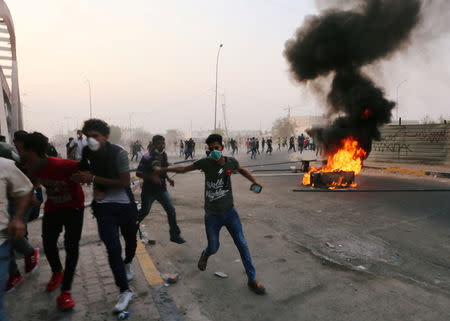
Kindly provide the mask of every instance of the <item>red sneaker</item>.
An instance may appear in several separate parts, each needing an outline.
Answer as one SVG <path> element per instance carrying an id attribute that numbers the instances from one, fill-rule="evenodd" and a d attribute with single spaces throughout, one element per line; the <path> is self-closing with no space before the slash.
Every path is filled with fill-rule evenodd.
<path id="1" fill-rule="evenodd" d="M 40 253 L 40 249 L 39 248 L 35 248 L 34 251 L 34 253 L 29 255 L 25 257 L 25 273 L 29 273 L 32 272 L 37 269 L 39 262 Z"/>
<path id="2" fill-rule="evenodd" d="M 46 291 L 52 291 L 58 288 L 61 283 L 63 279 L 63 273 L 62 271 L 60 272 L 54 272 L 50 280 L 46 286 Z"/>
<path id="3" fill-rule="evenodd" d="M 19 271 L 14 275 L 10 275 L 6 286 L 5 292 L 8 293 L 14 290 L 16 286 L 25 281 Z"/>
<path id="4" fill-rule="evenodd" d="M 57 305 L 60 310 L 63 311 L 71 309 L 75 306 L 75 303 L 72 298 L 70 291 L 63 291 L 59 297 L 57 299 Z"/>

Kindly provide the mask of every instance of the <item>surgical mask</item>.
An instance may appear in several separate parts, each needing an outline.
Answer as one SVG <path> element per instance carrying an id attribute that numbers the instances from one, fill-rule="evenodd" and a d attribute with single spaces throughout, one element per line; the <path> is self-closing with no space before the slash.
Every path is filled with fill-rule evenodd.
<path id="1" fill-rule="evenodd" d="M 222 155 L 221 151 L 217 150 L 214 150 L 210 152 L 209 157 L 215 160 L 215 161 L 219 161 Z"/>
<path id="2" fill-rule="evenodd" d="M 90 136 L 87 140 L 89 149 L 94 152 L 99 150 L 100 148 L 100 143 L 95 139 L 91 137 Z"/>
<path id="3" fill-rule="evenodd" d="M 158 154 L 162 154 L 166 151 L 165 150 L 164 148 L 162 151 L 159 151 L 159 150 L 155 148 L 154 151 Z"/>

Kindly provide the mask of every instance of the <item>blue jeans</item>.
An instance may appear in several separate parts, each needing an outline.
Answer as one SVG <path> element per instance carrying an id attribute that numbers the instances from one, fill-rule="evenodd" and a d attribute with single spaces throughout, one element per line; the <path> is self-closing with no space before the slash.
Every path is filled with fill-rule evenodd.
<path id="1" fill-rule="evenodd" d="M 247 243 L 244 236 L 240 219 L 235 208 L 233 207 L 228 211 L 219 215 L 215 215 L 210 213 L 205 213 L 205 225 L 208 242 L 208 245 L 204 251 L 204 253 L 208 256 L 215 254 L 218 250 L 220 245 L 219 240 L 219 234 L 222 227 L 225 226 L 232 237 L 235 244 L 238 249 L 249 281 L 255 280 L 255 269 L 253 265 Z"/>
<path id="2" fill-rule="evenodd" d="M 120 293 L 129 289 L 125 271 L 125 264 L 131 263 L 135 255 L 137 244 L 136 236 L 137 230 L 137 215 L 134 207 L 130 204 L 106 203 L 102 204 L 95 204 L 93 210 L 97 220 L 99 235 L 106 247 L 110 266 L 115 280 L 116 285 L 120 288 Z M 125 259 L 122 259 L 122 249 L 120 240 L 119 229 L 125 241 Z"/>
<path id="3" fill-rule="evenodd" d="M 9 272 L 8 274 L 10 259 L 10 245 L 9 241 L 5 241 L 0 247 L 0 321 L 7 321 L 6 313 L 3 302 L 4 300 L 6 284 L 9 277 Z"/>
<path id="4" fill-rule="evenodd" d="M 176 217 L 176 213 L 171 197 L 167 191 L 151 192 L 147 191 L 143 187 L 141 195 L 141 209 L 139 210 L 138 221 L 141 222 L 148 214 L 154 201 L 157 200 L 163 207 L 167 214 L 168 221 L 170 229 L 169 233 L 171 238 L 176 238 L 180 236 L 180 230 L 177 224 Z"/>

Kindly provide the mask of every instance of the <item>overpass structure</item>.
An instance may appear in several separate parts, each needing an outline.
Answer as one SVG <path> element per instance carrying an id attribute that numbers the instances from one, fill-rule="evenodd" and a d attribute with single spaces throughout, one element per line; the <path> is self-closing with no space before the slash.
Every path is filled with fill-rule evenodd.
<path id="1" fill-rule="evenodd" d="M 6 136 L 6 140 L 10 142 L 14 132 L 23 128 L 23 119 L 18 82 L 18 73 L 16 49 L 16 40 L 13 21 L 9 10 L 4 0 L 0 0 L 0 81 L 2 92 L 0 95 L 0 134 Z"/>

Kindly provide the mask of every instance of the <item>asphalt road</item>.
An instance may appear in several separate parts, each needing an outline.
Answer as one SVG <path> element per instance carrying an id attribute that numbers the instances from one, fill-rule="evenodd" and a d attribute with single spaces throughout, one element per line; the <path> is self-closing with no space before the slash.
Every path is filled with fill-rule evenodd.
<path id="1" fill-rule="evenodd" d="M 405 320 L 450 320 L 450 192 L 442 192 L 296 193 L 291 190 L 300 188 L 301 174 L 292 174 L 287 171 L 292 164 L 252 167 L 271 171 L 254 172 L 257 178 L 265 187 L 259 196 L 249 191 L 249 182 L 237 175 L 232 178 L 235 204 L 240 216 L 257 272 L 257 278 L 266 286 L 268 294 L 261 298 L 246 288 L 246 278 L 238 252 L 225 228 L 221 232 L 221 247 L 218 253 L 209 259 L 207 271 L 201 273 L 197 268 L 197 260 L 206 243 L 203 221 L 203 175 L 197 172 L 175 176 L 177 186 L 169 190 L 174 199 L 180 228 L 187 244 L 179 245 L 169 242 L 168 225 L 164 211 L 156 203 L 144 223 L 144 228 L 157 243 L 146 247 L 160 271 L 181 273 L 177 284 L 170 286 L 169 291 L 188 320 Z M 357 180 L 359 188 L 368 189 L 385 188 L 396 189 L 441 188 L 450 189 L 450 181 L 424 177 L 392 174 L 388 176 L 375 170 L 363 170 Z M 271 155 L 262 155 L 255 161 L 249 159 L 248 155 L 237 156 L 243 166 L 290 161 L 285 151 Z M 217 271 L 226 273 L 230 277 L 222 279 L 212 275 Z M 313 157 L 312 152 L 305 157 Z"/>

